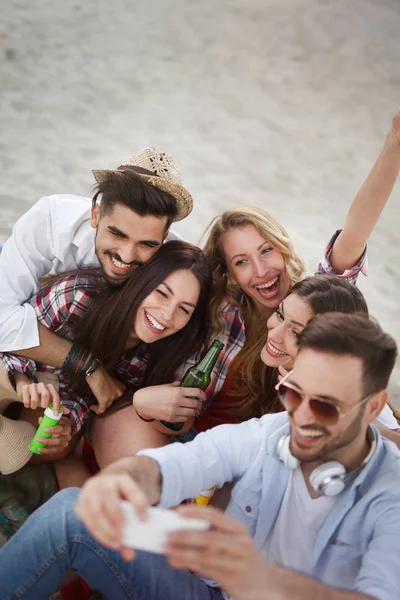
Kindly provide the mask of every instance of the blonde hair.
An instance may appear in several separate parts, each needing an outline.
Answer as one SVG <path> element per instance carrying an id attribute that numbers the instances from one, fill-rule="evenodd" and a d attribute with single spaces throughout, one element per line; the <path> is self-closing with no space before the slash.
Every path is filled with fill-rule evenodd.
<path id="1" fill-rule="evenodd" d="M 271 215 L 259 207 L 245 206 L 228 210 L 213 219 L 208 228 L 209 234 L 204 250 L 211 264 L 214 288 L 211 304 L 211 315 L 215 336 L 223 331 L 223 322 L 221 314 L 221 306 L 225 297 L 229 296 L 245 309 L 254 309 L 254 303 L 252 299 L 240 290 L 239 292 L 229 285 L 227 275 L 227 265 L 222 246 L 222 238 L 230 229 L 241 228 L 250 225 L 254 227 L 263 238 L 282 254 L 290 281 L 292 286 L 302 279 L 305 267 L 302 258 L 293 250 L 293 245 L 284 227 Z"/>
<path id="2" fill-rule="evenodd" d="M 208 228 L 209 234 L 204 250 L 211 264 L 214 285 L 210 309 L 214 338 L 224 331 L 225 325 L 221 310 L 224 300 L 227 296 L 242 308 L 246 326 L 246 342 L 235 361 L 235 367 L 238 377 L 237 385 L 239 389 L 234 395 L 247 397 L 242 403 L 231 404 L 240 419 L 256 415 L 250 413 L 257 407 L 257 412 L 266 412 L 268 407 L 260 407 L 267 402 L 266 391 L 271 389 L 271 382 L 263 364 L 260 359 L 260 353 L 266 338 L 266 322 L 273 311 L 267 308 L 262 315 L 257 315 L 257 327 L 252 326 L 252 318 L 255 314 L 255 305 L 253 300 L 239 288 L 230 284 L 227 275 L 227 265 L 222 246 L 223 237 L 229 230 L 246 227 L 250 225 L 283 256 L 291 287 L 303 278 L 305 267 L 303 260 L 295 251 L 292 243 L 284 227 L 273 217 L 262 208 L 249 206 L 244 206 L 225 211 L 211 222 Z"/>

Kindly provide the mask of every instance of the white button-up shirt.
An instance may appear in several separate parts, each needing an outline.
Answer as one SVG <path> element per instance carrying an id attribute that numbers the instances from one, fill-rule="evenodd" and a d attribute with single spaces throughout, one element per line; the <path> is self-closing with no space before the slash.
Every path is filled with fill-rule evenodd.
<path id="1" fill-rule="evenodd" d="M 53 195 L 42 198 L 25 214 L 16 222 L 11 236 L 6 242 L 0 255 L 0 351 L 11 351 L 39 346 L 39 338 L 36 314 L 32 306 L 26 302 L 40 288 L 40 281 L 43 276 L 62 272 L 84 266 L 99 265 L 95 253 L 95 231 L 90 224 L 91 199 L 72 195 Z"/>

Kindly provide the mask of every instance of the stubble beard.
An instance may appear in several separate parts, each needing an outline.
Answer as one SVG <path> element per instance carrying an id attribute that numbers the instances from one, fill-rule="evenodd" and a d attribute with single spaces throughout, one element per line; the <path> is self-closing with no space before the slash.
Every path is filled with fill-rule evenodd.
<path id="1" fill-rule="evenodd" d="M 358 415 L 346 430 L 341 434 L 326 443 L 317 454 L 312 456 L 306 454 L 302 457 L 302 452 L 293 453 L 292 451 L 292 447 L 290 448 L 293 455 L 301 462 L 305 463 L 320 462 L 326 462 L 330 460 L 336 460 L 335 457 L 339 451 L 350 445 L 360 434 L 365 406 L 361 407 Z"/>
<path id="2" fill-rule="evenodd" d="M 102 260 L 99 254 L 97 246 L 97 237 L 98 231 L 96 228 L 95 241 L 95 253 L 99 263 L 99 267 L 101 272 L 103 276 L 106 280 L 108 284 L 112 286 L 117 287 L 121 286 L 126 280 L 128 276 L 128 274 L 126 278 L 114 278 L 109 276 L 105 268 L 105 260 Z M 111 255 L 111 253 L 107 251 L 103 251 L 104 255 Z"/>

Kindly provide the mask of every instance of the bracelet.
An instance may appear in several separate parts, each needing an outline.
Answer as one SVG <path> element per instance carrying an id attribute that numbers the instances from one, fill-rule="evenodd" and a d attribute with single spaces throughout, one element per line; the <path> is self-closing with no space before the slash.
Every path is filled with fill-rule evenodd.
<path id="1" fill-rule="evenodd" d="M 97 358 L 93 357 L 95 358 L 91 358 L 91 362 L 90 362 L 88 367 L 86 364 L 84 371 L 85 377 L 90 378 L 100 365 L 100 361 Z"/>
<path id="2" fill-rule="evenodd" d="M 140 419 L 145 422 L 152 422 L 156 420 L 153 418 L 148 419 L 143 417 L 143 416 L 140 415 L 136 409 L 135 407 L 135 411 L 136 413 L 139 418 Z"/>
<path id="3" fill-rule="evenodd" d="M 78 374 L 90 377 L 98 367 L 100 363 L 92 353 L 79 344 L 74 343 L 71 348 L 61 368 L 66 372 L 72 374 Z"/>
<path id="4" fill-rule="evenodd" d="M 79 360 L 82 352 L 82 347 L 77 344 L 72 344 L 72 345 L 62 366 L 62 370 L 63 370 L 69 373 L 75 372 L 75 368 L 76 364 Z"/>

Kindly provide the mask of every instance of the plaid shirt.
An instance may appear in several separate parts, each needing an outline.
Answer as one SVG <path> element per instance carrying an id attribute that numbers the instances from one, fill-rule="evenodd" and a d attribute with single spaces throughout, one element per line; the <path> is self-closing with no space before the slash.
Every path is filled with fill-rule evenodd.
<path id="1" fill-rule="evenodd" d="M 101 281 L 98 277 L 88 274 L 72 274 L 45 285 L 29 301 L 35 310 L 39 322 L 62 337 L 74 341 L 74 328 L 85 313 L 95 297 L 100 291 Z M 81 430 L 87 420 L 89 408 L 89 397 L 78 396 L 68 392 L 66 375 L 62 370 L 9 353 L 3 353 L 2 357 L 11 383 L 15 389 L 14 370 L 26 375 L 33 381 L 37 382 L 37 371 L 45 372 L 49 371 L 58 375 L 60 386 L 60 396 L 63 405 L 71 411 L 70 417 L 72 429 L 74 435 Z M 147 363 L 144 343 L 123 355 L 117 365 L 116 370 L 121 380 L 128 387 L 139 387 L 142 383 Z"/>
<path id="2" fill-rule="evenodd" d="M 69 340 L 73 340 L 73 325 L 84 313 L 99 290 L 98 280 L 84 275 L 71 275 L 43 287 L 30 301 L 36 312 L 38 320 L 53 331 Z M 243 347 L 246 339 L 243 313 L 240 306 L 227 298 L 221 309 L 226 325 L 224 332 L 218 338 L 224 345 L 213 371 L 211 381 L 206 391 L 207 399 L 205 410 L 222 387 L 229 369 L 233 361 Z M 49 370 L 58 374 L 60 378 L 60 388 L 63 405 L 71 410 L 70 416 L 74 433 L 80 430 L 86 421 L 88 413 L 88 400 L 76 397 L 66 391 L 62 371 L 47 365 L 36 365 L 33 361 L 4 352 L 3 357 L 11 383 L 15 386 L 12 370 L 20 371 L 36 381 L 36 369 L 43 371 Z M 142 345 L 123 356 L 116 367 L 121 380 L 129 387 L 140 387 L 146 368 L 146 347 Z M 337 230 L 331 239 L 325 250 L 324 257 L 318 265 L 316 273 L 334 275 L 344 278 L 355 285 L 360 271 L 367 275 L 367 253 L 366 249 L 356 265 L 342 274 L 336 272 L 329 261 L 333 245 L 341 230 Z M 179 369 L 176 374 L 176 379 L 180 380 L 188 368 L 196 364 L 204 353 L 206 345 L 197 353 L 192 355 Z M 209 340 L 213 330 L 209 330 Z"/>
<path id="3" fill-rule="evenodd" d="M 232 301 L 227 299 L 222 307 L 222 313 L 224 316 L 226 327 L 224 333 L 218 336 L 219 340 L 224 343 L 224 347 L 214 368 L 210 384 L 206 391 L 207 399 L 206 405 L 203 408 L 203 412 L 209 406 L 213 398 L 221 389 L 225 380 L 230 367 L 233 361 L 243 347 L 246 340 L 244 318 L 242 310 L 240 306 Z M 367 247 L 364 251 L 357 264 L 353 267 L 340 274 L 333 268 L 330 261 L 330 257 L 333 246 L 341 230 L 337 230 L 329 242 L 325 250 L 324 256 L 318 265 L 315 274 L 330 275 L 334 275 L 346 279 L 352 284 L 356 284 L 358 276 L 360 272 L 367 276 Z M 178 372 L 177 379 L 181 379 L 187 369 L 195 364 L 201 357 L 201 352 L 191 357 L 180 368 Z"/>
<path id="4" fill-rule="evenodd" d="M 367 276 L 368 272 L 367 247 L 365 247 L 364 251 L 358 262 L 350 269 L 345 270 L 344 272 L 339 274 L 332 266 L 330 260 L 330 256 L 335 242 L 341 232 L 341 228 L 334 233 L 326 248 L 323 259 L 319 263 L 315 274 L 329 275 L 333 275 L 347 280 L 354 285 L 357 283 L 358 276 L 360 272 Z"/>

